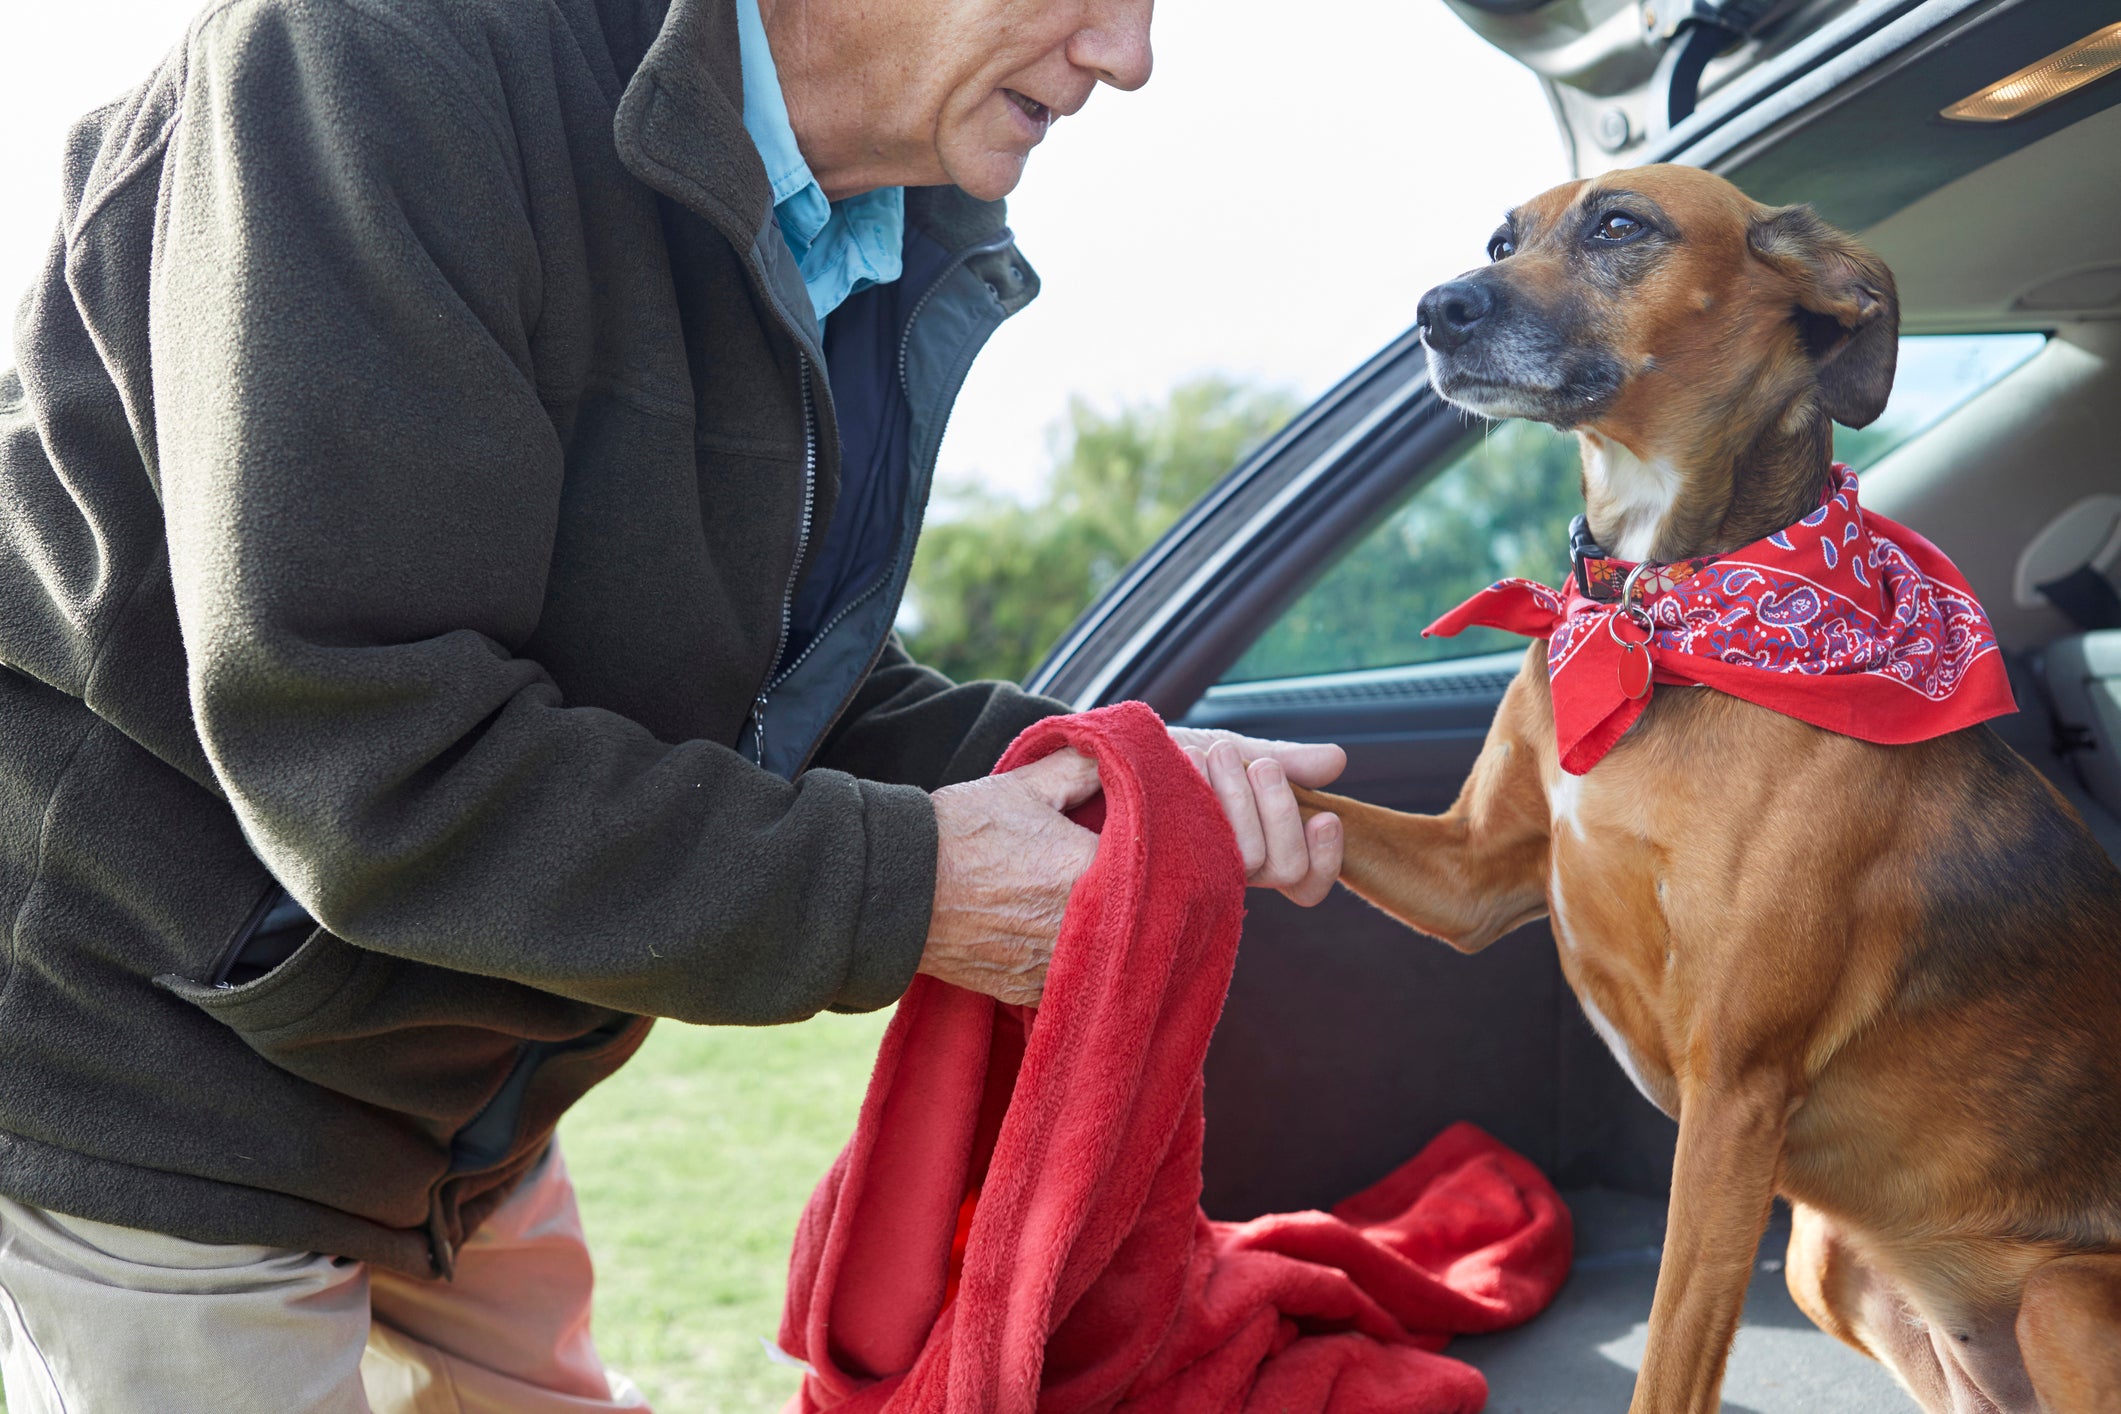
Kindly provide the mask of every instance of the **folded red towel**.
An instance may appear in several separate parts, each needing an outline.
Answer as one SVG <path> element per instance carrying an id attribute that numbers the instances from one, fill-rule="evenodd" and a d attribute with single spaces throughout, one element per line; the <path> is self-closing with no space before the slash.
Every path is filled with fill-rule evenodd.
<path id="1" fill-rule="evenodd" d="M 1475 1411 L 1486 1401 L 1480 1373 L 1434 1354 L 1452 1334 L 1509 1327 L 1544 1307 L 1567 1275 L 1572 1234 L 1567 1209 L 1534 1166 L 1470 1125 L 1454 1126 L 1386 1180 L 1334 1209 L 1225 1225 L 1201 1214 L 1202 1062 L 1230 980 L 1243 913 L 1243 866 L 1214 796 L 1147 707 L 1132 703 L 1034 725 L 1009 750 L 1004 771 L 1070 745 L 1099 760 L 1104 814 L 1097 858 L 1075 888 L 1039 1010 L 1017 1008 L 919 977 L 887 1030 L 854 1136 L 810 1201 L 797 1233 L 780 1345 L 813 1365 L 789 1410 L 978 1412 L 1032 1411 Z"/>

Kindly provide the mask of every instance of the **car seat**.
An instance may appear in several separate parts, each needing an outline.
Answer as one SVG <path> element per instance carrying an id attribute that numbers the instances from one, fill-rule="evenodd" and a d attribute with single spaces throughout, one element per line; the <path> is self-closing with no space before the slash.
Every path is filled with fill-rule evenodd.
<path id="1" fill-rule="evenodd" d="M 2059 747 L 2084 792 L 2107 818 L 2095 819 L 2090 810 L 2083 813 L 2112 853 L 2114 825 L 2121 821 L 2121 629 L 2107 629 L 2065 637 L 2049 644 L 2044 651 L 2044 677 L 2055 720 Z"/>

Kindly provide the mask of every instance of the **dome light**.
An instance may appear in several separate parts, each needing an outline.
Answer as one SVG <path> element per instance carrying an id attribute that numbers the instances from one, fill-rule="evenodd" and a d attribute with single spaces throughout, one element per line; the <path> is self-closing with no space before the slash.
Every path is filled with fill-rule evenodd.
<path id="1" fill-rule="evenodd" d="M 2121 69 L 2121 22 L 2105 27 L 2068 46 L 1981 89 L 1940 111 L 1946 120 L 1975 123 L 1994 123 L 2014 120 Z"/>

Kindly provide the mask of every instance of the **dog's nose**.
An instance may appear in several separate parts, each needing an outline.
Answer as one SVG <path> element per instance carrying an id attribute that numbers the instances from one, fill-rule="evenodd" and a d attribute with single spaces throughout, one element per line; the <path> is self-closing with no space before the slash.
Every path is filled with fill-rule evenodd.
<path id="1" fill-rule="evenodd" d="M 1431 289 L 1418 301 L 1417 316 L 1426 341 L 1432 348 L 1446 352 L 1455 350 L 1468 341 L 1478 323 L 1493 310 L 1493 299 L 1484 284 L 1459 279 Z"/>

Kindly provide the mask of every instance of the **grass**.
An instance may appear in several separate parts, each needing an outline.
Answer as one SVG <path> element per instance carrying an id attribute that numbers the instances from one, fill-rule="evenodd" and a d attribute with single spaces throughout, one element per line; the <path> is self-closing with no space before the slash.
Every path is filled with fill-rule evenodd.
<path id="1" fill-rule="evenodd" d="M 594 1334 L 607 1365 L 634 1378 L 661 1414 L 701 1414 L 778 1409 L 795 1390 L 796 1376 L 766 1360 L 757 1340 L 777 1334 L 793 1231 L 804 1202 L 851 1130 L 888 1012 L 856 1017 L 824 1015 L 801 1025 L 759 1029 L 699 1028 L 661 1022 L 636 1058 L 572 1110 L 560 1130 L 597 1267 Z"/>
<path id="2" fill-rule="evenodd" d="M 851 1130 L 888 1012 L 858 1017 L 824 1015 L 801 1025 L 759 1029 L 697 1028 L 661 1022 L 634 1060 L 580 1103 L 561 1125 L 561 1141 L 574 1180 L 598 1271 L 593 1333 L 606 1363 L 634 1378 L 662 1414 L 777 1409 L 795 1391 L 796 1375 L 767 1361 L 758 1340 L 777 1334 L 790 1244 L 802 1206 Z"/>

